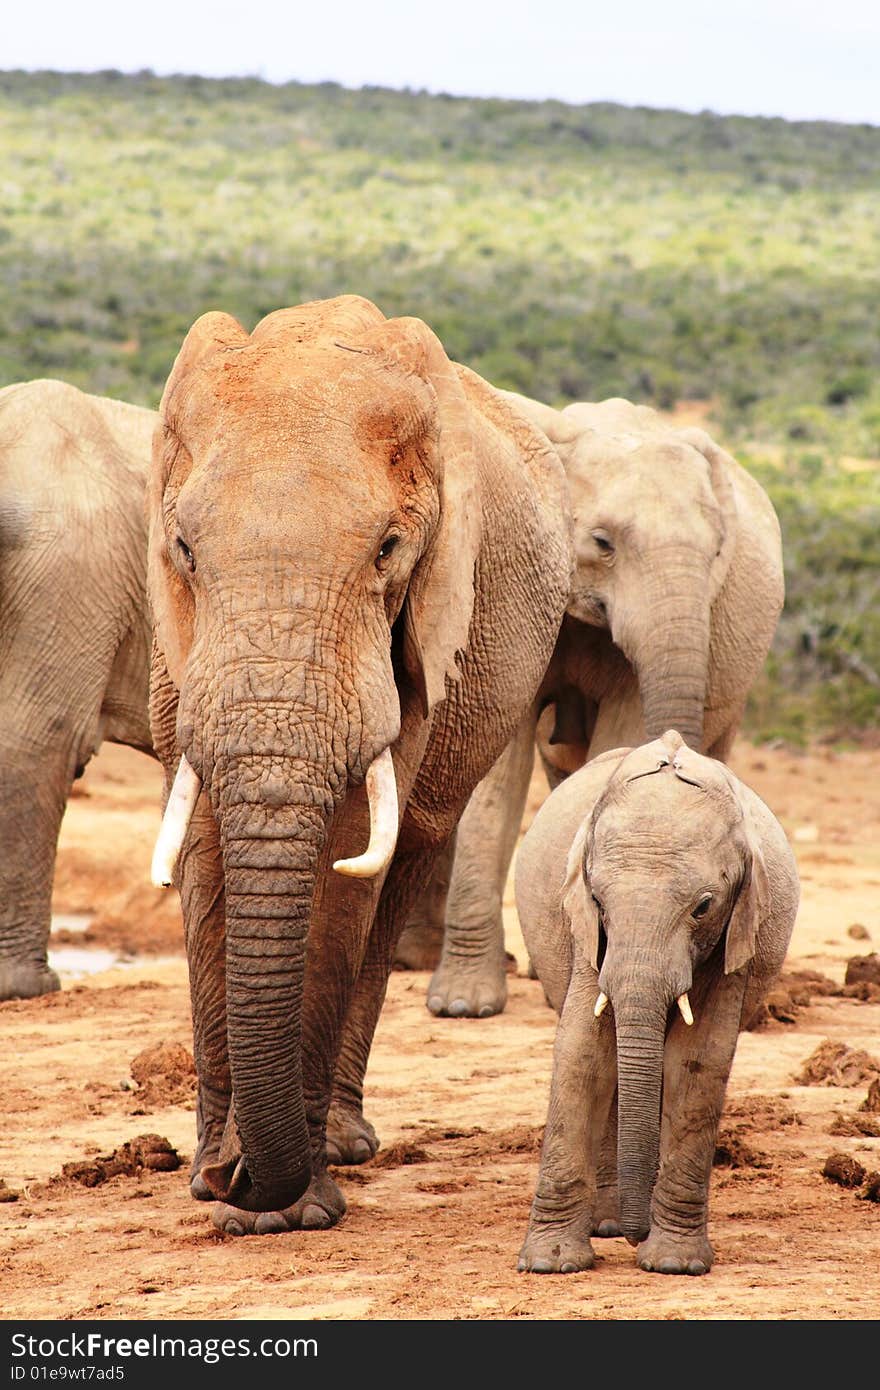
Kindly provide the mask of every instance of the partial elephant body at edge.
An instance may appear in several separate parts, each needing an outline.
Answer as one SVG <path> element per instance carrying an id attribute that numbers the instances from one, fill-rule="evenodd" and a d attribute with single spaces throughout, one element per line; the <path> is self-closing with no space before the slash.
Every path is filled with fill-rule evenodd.
<path id="1" fill-rule="evenodd" d="M 144 497 L 156 412 L 86 394 L 65 383 L 47 379 L 12 385 L 0 391 L 0 739 L 0 999 L 35 996 L 58 988 L 58 978 L 46 960 L 57 837 L 72 783 L 104 739 L 152 753 L 148 714 L 149 628 L 145 602 L 146 526 Z"/>

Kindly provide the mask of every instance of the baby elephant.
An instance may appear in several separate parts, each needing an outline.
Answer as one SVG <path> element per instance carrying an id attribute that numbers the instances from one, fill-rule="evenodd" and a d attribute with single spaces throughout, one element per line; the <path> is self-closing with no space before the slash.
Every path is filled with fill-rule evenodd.
<path id="1" fill-rule="evenodd" d="M 543 804 L 519 848 L 515 896 L 525 942 L 549 1001 L 559 1013 L 550 1100 L 538 1182 L 518 1269 L 568 1273 L 594 1266 L 590 1235 L 624 1235 L 637 1249 L 640 1268 L 667 1274 L 705 1274 L 714 1260 L 707 1232 L 708 1192 L 720 1115 L 740 1029 L 748 1024 L 784 961 L 800 899 L 796 863 L 782 828 L 764 803 L 720 762 L 693 752 L 675 731 L 652 743 L 602 754 L 562 783 Z"/>

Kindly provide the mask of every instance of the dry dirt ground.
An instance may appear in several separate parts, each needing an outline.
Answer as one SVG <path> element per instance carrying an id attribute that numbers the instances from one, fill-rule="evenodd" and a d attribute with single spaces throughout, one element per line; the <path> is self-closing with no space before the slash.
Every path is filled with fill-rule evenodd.
<path id="1" fill-rule="evenodd" d="M 349 1212 L 335 1231 L 239 1239 L 215 1233 L 206 1207 L 189 1200 L 186 1175 L 194 1134 L 187 981 L 176 896 L 150 889 L 146 870 L 159 817 L 157 767 L 131 751 L 106 746 L 78 786 L 64 822 L 56 883 L 52 953 L 65 978 L 61 994 L 0 1005 L 3 1112 L 0 1159 L 0 1201 L 0 1300 L 7 1319 L 875 1319 L 880 1299 L 880 1114 L 874 1077 L 880 1069 L 880 988 L 863 985 L 844 990 L 848 961 L 880 951 L 880 750 L 793 752 L 739 745 L 733 767 L 775 808 L 797 851 L 804 887 L 787 973 L 765 1025 L 741 1036 L 727 1100 L 711 1193 L 710 1228 L 717 1261 L 707 1278 L 666 1277 L 639 1271 L 624 1240 L 597 1240 L 597 1268 L 570 1276 L 522 1275 L 515 1272 L 537 1170 L 556 1022 L 531 979 L 510 898 L 507 909 L 509 944 L 519 966 L 505 1014 L 487 1021 L 435 1020 L 425 1009 L 426 974 L 394 974 L 368 1074 L 368 1111 L 382 1139 L 380 1154 L 364 1168 L 340 1172 Z M 164 1158 L 127 1148 L 114 1164 L 104 1161 L 127 1142 L 151 1133 L 167 1141 Z M 827 1159 L 837 1154 L 836 1173 L 850 1186 L 822 1175 Z M 178 1151 L 184 1166 L 169 1172 L 167 1146 Z M 529 811 L 538 806 L 543 787 L 535 778 Z"/>

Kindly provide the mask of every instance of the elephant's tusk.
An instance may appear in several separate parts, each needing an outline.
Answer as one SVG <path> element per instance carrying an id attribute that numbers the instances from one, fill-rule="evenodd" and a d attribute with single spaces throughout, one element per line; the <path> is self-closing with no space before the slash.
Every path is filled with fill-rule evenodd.
<path id="1" fill-rule="evenodd" d="M 683 1019 L 687 1026 L 692 1026 L 694 1021 L 687 993 L 686 991 L 676 1000 Z"/>
<path id="2" fill-rule="evenodd" d="M 175 867 L 201 787 L 201 780 L 189 764 L 186 757 L 182 756 L 171 789 L 153 855 L 151 869 L 151 881 L 155 887 L 171 887 Z"/>
<path id="3" fill-rule="evenodd" d="M 386 748 L 371 764 L 366 776 L 366 784 L 370 814 L 370 840 L 366 851 L 361 856 L 334 861 L 333 869 L 343 875 L 364 878 L 373 877 L 385 869 L 390 863 L 395 851 L 398 831 L 398 802 L 396 780 L 390 748 Z"/>
<path id="4" fill-rule="evenodd" d="M 601 1015 L 609 1002 L 608 998 L 605 994 L 600 992 L 597 998 L 594 1009 L 594 1015 L 597 1019 Z"/>

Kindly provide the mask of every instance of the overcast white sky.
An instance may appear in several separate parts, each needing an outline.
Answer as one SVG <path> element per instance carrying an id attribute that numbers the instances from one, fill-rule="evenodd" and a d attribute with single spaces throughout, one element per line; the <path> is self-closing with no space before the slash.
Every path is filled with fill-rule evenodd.
<path id="1" fill-rule="evenodd" d="M 235 0 L 147 0 L 133 5 L 108 0 L 17 0 L 6 11 L 0 41 L 0 67 L 84 71 L 106 68 L 226 75 L 257 75 L 274 82 L 334 80 L 352 88 L 370 84 L 472 95 L 559 99 L 574 103 L 606 100 L 657 107 L 880 123 L 880 0 L 576 0 Z"/>

